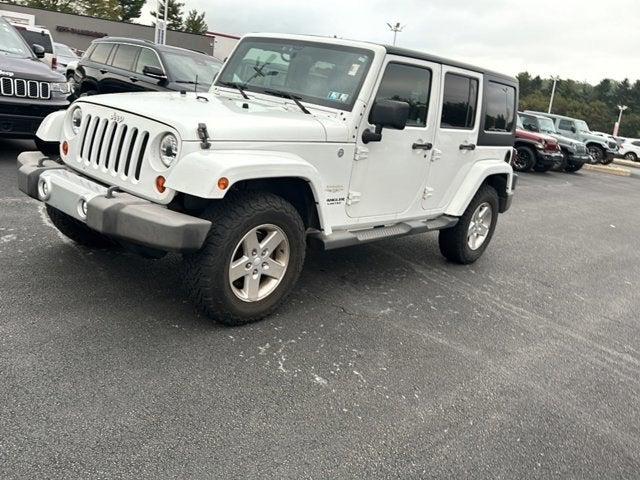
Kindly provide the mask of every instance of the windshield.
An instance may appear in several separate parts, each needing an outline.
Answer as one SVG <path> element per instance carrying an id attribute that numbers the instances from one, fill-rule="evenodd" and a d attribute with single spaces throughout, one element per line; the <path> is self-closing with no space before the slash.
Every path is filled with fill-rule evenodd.
<path id="1" fill-rule="evenodd" d="M 78 59 L 77 55 L 66 45 L 57 43 L 55 43 L 55 49 L 56 55 L 63 57 L 73 58 L 74 59 Z"/>
<path id="2" fill-rule="evenodd" d="M 302 41 L 278 39 L 246 39 L 241 42 L 233 54 L 216 82 L 219 87 L 225 84 L 238 84 L 249 92 L 270 93 L 276 92 L 287 94 L 305 102 L 345 110 L 351 110 L 368 71 L 373 57 L 373 52 L 358 48 Z"/>
<path id="3" fill-rule="evenodd" d="M 2 19 L 0 17 L 0 54 L 22 58 L 33 58 L 33 55 L 31 51 L 20 36 L 16 32 L 12 26 Z"/>
<path id="4" fill-rule="evenodd" d="M 519 114 L 517 117 L 517 128 L 522 129 L 524 129 L 523 120 L 522 122 L 522 118 Z"/>
<path id="5" fill-rule="evenodd" d="M 557 134 L 557 132 L 555 128 L 553 120 L 549 118 L 543 117 L 539 117 L 538 121 L 539 125 L 539 128 L 541 132 L 553 134 Z"/>
<path id="6" fill-rule="evenodd" d="M 169 71 L 177 81 L 188 82 L 193 82 L 197 81 L 198 84 L 208 87 L 212 84 L 221 67 L 220 62 L 211 57 L 186 51 L 182 52 L 170 52 L 164 51 L 163 58 Z"/>
<path id="7" fill-rule="evenodd" d="M 581 132 L 584 132 L 589 133 L 590 131 L 589 127 L 585 121 L 580 120 L 576 120 L 575 123 L 576 129 Z"/>

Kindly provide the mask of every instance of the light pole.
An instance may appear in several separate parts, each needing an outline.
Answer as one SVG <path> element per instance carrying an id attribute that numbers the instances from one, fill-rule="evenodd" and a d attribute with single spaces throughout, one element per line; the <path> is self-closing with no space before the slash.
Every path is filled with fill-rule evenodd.
<path id="1" fill-rule="evenodd" d="M 393 42 L 394 47 L 396 44 L 397 33 L 402 32 L 402 31 L 406 25 L 401 25 L 400 22 L 396 22 L 394 25 L 387 23 L 388 28 L 394 33 Z"/>
<path id="2" fill-rule="evenodd" d="M 548 113 L 552 113 L 552 108 L 555 95 L 556 85 L 557 81 L 561 78 L 558 76 L 552 76 L 551 78 L 553 81 L 553 83 L 551 95 L 548 109 Z"/>
<path id="3" fill-rule="evenodd" d="M 629 108 L 628 106 L 624 105 L 618 105 L 617 107 L 619 110 L 619 116 L 617 121 L 614 126 L 613 136 L 617 136 L 619 132 L 619 129 L 621 122 L 623 112 Z"/>

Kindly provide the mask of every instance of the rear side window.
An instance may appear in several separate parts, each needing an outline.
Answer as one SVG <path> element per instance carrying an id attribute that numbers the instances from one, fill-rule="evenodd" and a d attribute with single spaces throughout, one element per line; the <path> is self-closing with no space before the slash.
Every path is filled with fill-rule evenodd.
<path id="1" fill-rule="evenodd" d="M 53 53 L 53 46 L 52 41 L 50 35 L 43 31 L 32 31 L 24 29 L 18 27 L 19 32 L 28 44 L 30 47 L 34 44 L 38 44 L 44 48 L 46 53 L 51 54 Z"/>
<path id="2" fill-rule="evenodd" d="M 105 64 L 113 47 L 113 44 L 107 43 L 98 43 L 90 54 L 90 60 L 99 63 Z"/>
<path id="3" fill-rule="evenodd" d="M 141 48 L 131 45 L 118 45 L 117 50 L 112 61 L 112 66 L 118 68 L 126 70 L 133 71 L 134 67 L 134 62 L 138 53 Z"/>
<path id="4" fill-rule="evenodd" d="M 386 68 L 383 78 L 376 96 L 376 101 L 383 100 L 391 100 L 407 102 L 410 106 L 409 117 L 408 116 L 407 126 L 425 127 L 426 123 L 431 82 L 431 71 L 427 69 L 419 67 L 396 63 L 389 63 Z"/>
<path id="5" fill-rule="evenodd" d="M 573 126 L 573 122 L 572 122 L 569 120 L 560 120 L 558 125 L 558 129 L 568 131 L 570 131 Z"/>
<path id="6" fill-rule="evenodd" d="M 640 147 L 640 141 L 634 141 L 633 140 L 632 145 L 639 147 Z"/>
<path id="7" fill-rule="evenodd" d="M 153 50 L 146 48 L 142 48 L 139 56 L 137 61 L 135 71 L 138 73 L 142 73 L 145 66 L 153 67 L 157 68 L 162 69 L 158 56 Z"/>
<path id="8" fill-rule="evenodd" d="M 511 132 L 513 128 L 515 116 L 515 88 L 513 87 L 490 81 L 485 94 L 486 101 L 484 130 L 490 132 Z M 523 121 L 526 127 L 527 122 L 532 123 L 536 130 L 538 128 L 534 118 L 523 116 Z"/>
<path id="9" fill-rule="evenodd" d="M 478 86 L 479 83 L 477 79 L 464 76 L 452 73 L 445 74 L 445 81 L 443 97 L 443 105 L 441 121 L 441 127 L 446 128 L 473 129 L 475 121 L 475 115 L 477 106 Z"/>

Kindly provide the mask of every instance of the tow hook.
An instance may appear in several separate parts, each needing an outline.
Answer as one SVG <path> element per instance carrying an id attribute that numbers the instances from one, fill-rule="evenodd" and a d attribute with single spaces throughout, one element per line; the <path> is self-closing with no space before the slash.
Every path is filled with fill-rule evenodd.
<path id="1" fill-rule="evenodd" d="M 209 140 L 209 135 L 207 129 L 207 127 L 205 123 L 199 123 L 197 132 L 199 137 L 201 141 L 201 148 L 204 149 L 208 149 L 211 147 L 211 143 L 207 140 Z"/>

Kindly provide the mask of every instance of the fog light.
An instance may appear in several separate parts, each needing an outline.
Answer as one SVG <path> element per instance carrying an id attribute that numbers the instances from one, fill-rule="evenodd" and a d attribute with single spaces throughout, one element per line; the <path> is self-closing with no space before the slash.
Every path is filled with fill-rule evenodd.
<path id="1" fill-rule="evenodd" d="M 68 154 L 69 149 L 69 145 L 67 141 L 64 141 L 62 144 L 62 152 L 64 156 L 67 156 Z"/>
<path id="2" fill-rule="evenodd" d="M 83 197 L 78 203 L 78 212 L 79 216 L 83 219 L 86 219 L 87 215 L 88 203 Z"/>
<path id="3" fill-rule="evenodd" d="M 45 179 L 41 179 L 38 184 L 38 193 L 39 197 L 42 201 L 46 201 L 49 197 L 50 195 L 50 186 L 47 180 Z"/>
<path id="4" fill-rule="evenodd" d="M 156 189 L 157 189 L 159 193 L 164 193 L 166 189 L 165 184 L 166 179 L 162 176 L 158 176 L 156 179 L 155 183 Z"/>

